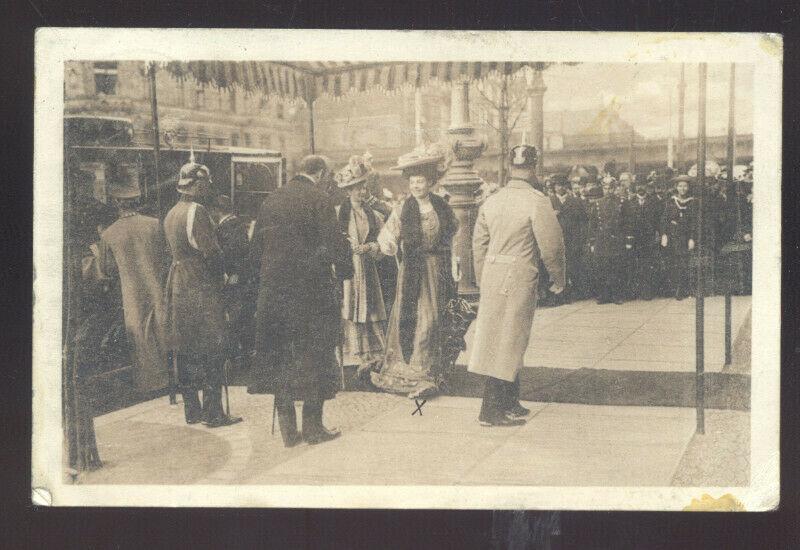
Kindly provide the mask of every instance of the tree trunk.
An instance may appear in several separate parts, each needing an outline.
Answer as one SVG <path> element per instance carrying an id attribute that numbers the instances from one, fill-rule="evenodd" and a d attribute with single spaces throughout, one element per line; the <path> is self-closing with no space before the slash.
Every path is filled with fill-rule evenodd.
<path id="1" fill-rule="evenodd" d="M 65 249 L 63 269 L 65 273 L 63 295 L 66 299 L 65 303 L 62 357 L 62 417 L 68 470 L 74 478 L 82 471 L 98 469 L 102 465 L 97 448 L 94 429 L 93 415 L 84 382 L 81 378 L 75 355 L 75 338 L 80 321 L 81 301 L 81 256 L 79 246 L 76 241 L 79 237 L 73 186 L 74 182 L 70 181 L 70 169 L 68 159 L 69 149 L 65 153 L 65 177 L 64 196 L 65 212 L 64 237 Z"/>
<path id="2" fill-rule="evenodd" d="M 499 145 L 498 174 L 498 184 L 505 187 L 507 180 L 507 171 L 506 164 L 508 156 L 509 142 L 509 137 L 508 118 L 509 114 L 508 97 L 508 76 L 504 75 L 502 78 L 499 114 L 499 133 L 500 141 Z"/>

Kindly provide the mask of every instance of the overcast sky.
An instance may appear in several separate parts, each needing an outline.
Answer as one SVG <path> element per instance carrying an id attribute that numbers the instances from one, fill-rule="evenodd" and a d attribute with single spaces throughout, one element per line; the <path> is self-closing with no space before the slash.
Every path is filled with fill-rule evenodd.
<path id="1" fill-rule="evenodd" d="M 548 68 L 544 74 L 547 91 L 544 96 L 544 109 L 548 112 L 567 110 L 600 109 L 602 104 L 608 105 L 615 97 L 620 107 L 620 116 L 633 125 L 638 132 L 648 138 L 661 138 L 669 135 L 669 93 L 672 92 L 672 133 L 677 137 L 678 87 L 680 76 L 680 64 L 654 63 L 632 64 L 583 64 L 571 66 L 555 65 Z M 727 135 L 730 64 L 708 64 L 707 135 Z M 736 64 L 736 134 L 752 134 L 753 65 Z M 696 137 L 698 120 L 698 64 L 686 64 L 685 136 Z"/>

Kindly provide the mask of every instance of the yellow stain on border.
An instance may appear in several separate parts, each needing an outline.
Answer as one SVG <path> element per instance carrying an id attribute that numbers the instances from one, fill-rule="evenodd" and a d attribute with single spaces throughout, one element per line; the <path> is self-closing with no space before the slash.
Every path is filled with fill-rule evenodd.
<path id="1" fill-rule="evenodd" d="M 731 494 L 729 493 L 716 498 L 704 493 L 700 499 L 692 499 L 691 503 L 682 510 L 684 511 L 713 512 L 728 512 L 747 511 L 742 503 Z"/>

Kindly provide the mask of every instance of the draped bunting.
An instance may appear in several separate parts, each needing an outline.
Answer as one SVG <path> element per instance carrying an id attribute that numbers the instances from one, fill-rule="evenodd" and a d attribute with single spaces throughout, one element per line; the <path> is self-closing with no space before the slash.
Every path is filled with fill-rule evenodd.
<path id="1" fill-rule="evenodd" d="M 169 62 L 161 65 L 174 77 L 180 79 L 192 78 L 202 85 L 211 85 L 221 88 L 239 88 L 247 92 L 258 92 L 291 100 L 298 99 L 310 102 L 321 96 L 340 97 L 351 93 L 377 89 L 392 93 L 404 87 L 422 87 L 432 81 L 447 83 L 460 78 L 480 80 L 494 73 L 514 74 L 527 65 L 540 70 L 547 64 L 538 62 L 403 62 L 369 63 L 343 62 L 291 62 L 252 61 L 242 62 L 218 61 L 192 61 L 188 62 Z"/>

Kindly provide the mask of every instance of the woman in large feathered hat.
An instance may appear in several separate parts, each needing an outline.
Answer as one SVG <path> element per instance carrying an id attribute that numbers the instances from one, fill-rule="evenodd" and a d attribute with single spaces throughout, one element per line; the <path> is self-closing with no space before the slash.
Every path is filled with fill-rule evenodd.
<path id="1" fill-rule="evenodd" d="M 336 209 L 341 231 L 346 234 L 352 248 L 354 272 L 353 278 L 343 281 L 342 323 L 343 327 L 343 360 L 357 361 L 359 379 L 376 369 L 383 357 L 385 346 L 385 328 L 387 316 L 376 262 L 382 257 L 377 240 L 378 233 L 383 226 L 383 220 L 380 214 L 367 204 L 368 192 L 366 186 L 372 172 L 367 158 L 354 155 L 347 164 L 334 175 L 338 187 L 349 195 Z"/>
<path id="2" fill-rule="evenodd" d="M 434 146 L 421 148 L 401 157 L 394 169 L 400 170 L 409 182 L 410 196 L 393 211 L 377 238 L 383 254 L 399 257 L 399 268 L 396 296 L 388 324 L 386 353 L 381 370 L 370 375 L 374 385 L 387 391 L 405 394 L 412 398 L 427 397 L 438 393 L 438 372 L 443 366 L 442 319 L 449 300 L 455 296 L 456 288 L 451 266 L 452 259 L 451 246 L 458 224 L 452 209 L 444 199 L 431 191 L 443 172 L 446 156 Z"/>

